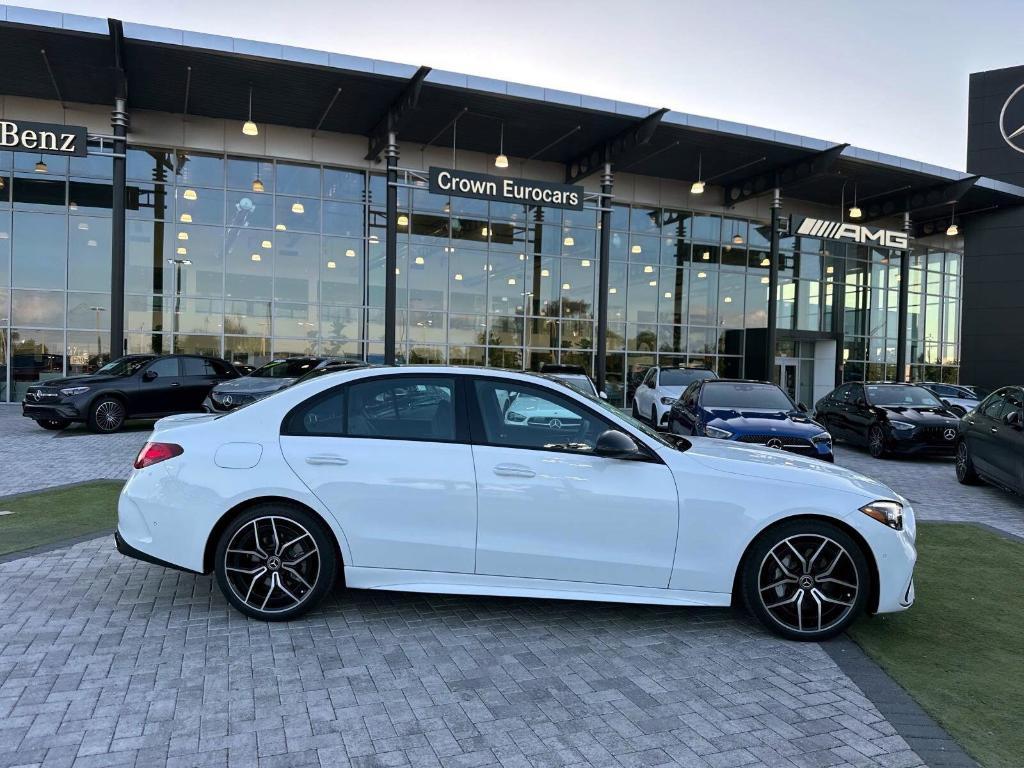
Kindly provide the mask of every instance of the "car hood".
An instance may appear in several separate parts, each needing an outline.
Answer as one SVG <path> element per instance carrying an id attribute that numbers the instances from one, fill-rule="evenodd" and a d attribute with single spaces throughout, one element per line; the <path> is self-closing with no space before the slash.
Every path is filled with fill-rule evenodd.
<path id="1" fill-rule="evenodd" d="M 296 378 L 278 378 L 246 376 L 218 384 L 212 390 L 221 393 L 237 393 L 260 394 L 273 392 L 286 387 L 295 382 Z"/>
<path id="2" fill-rule="evenodd" d="M 891 419 L 913 423 L 922 426 L 955 426 L 959 420 L 959 416 L 944 406 L 921 406 L 917 407 L 901 406 L 876 406 L 876 409 Z"/>
<path id="3" fill-rule="evenodd" d="M 39 381 L 28 386 L 33 387 L 64 388 L 79 386 L 86 386 L 93 387 L 110 384 L 116 382 L 124 382 L 132 377 L 127 376 L 123 377 L 118 376 L 98 375 L 93 374 L 91 375 L 86 375 Z"/>
<path id="4" fill-rule="evenodd" d="M 707 423 L 717 426 L 727 427 L 732 432 L 742 434 L 768 434 L 775 433 L 788 436 L 811 436 L 824 431 L 823 427 L 802 413 L 776 410 L 748 409 L 734 409 L 714 408 L 705 410 Z"/>
<path id="5" fill-rule="evenodd" d="M 692 446 L 679 456 L 695 461 L 707 468 L 732 475 L 785 482 L 856 494 L 869 500 L 901 498 L 892 489 L 880 482 L 861 474 L 834 464 L 781 451 L 742 444 L 733 441 L 710 438 L 693 437 L 687 439 Z"/>

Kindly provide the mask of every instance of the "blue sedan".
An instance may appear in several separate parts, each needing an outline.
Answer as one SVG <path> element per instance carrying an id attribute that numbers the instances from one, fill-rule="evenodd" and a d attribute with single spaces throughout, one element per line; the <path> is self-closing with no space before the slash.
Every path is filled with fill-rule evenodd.
<path id="1" fill-rule="evenodd" d="M 803 404 L 796 405 L 782 389 L 773 383 L 745 380 L 718 379 L 694 381 L 673 406 L 669 415 L 668 429 L 675 434 L 704 436 L 769 447 L 831 462 L 834 461 L 831 436 L 827 430 L 809 417 Z"/>

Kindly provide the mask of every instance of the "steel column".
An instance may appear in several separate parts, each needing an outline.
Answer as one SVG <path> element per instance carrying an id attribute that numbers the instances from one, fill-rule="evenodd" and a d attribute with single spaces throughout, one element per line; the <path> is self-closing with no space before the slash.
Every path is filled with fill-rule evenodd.
<path id="1" fill-rule="evenodd" d="M 128 125 L 125 97 L 117 97 L 111 117 L 114 139 L 113 146 L 114 156 L 112 160 L 112 205 L 111 264 L 110 359 L 116 359 L 125 353 L 124 316 L 125 262 L 126 172 L 126 140 Z"/>
<path id="2" fill-rule="evenodd" d="M 908 320 L 908 301 L 910 258 L 910 251 L 911 220 L 909 212 L 904 212 L 903 230 L 908 234 L 908 245 L 900 260 L 900 283 L 898 291 L 898 314 L 896 376 L 895 381 L 907 381 L 907 342 Z"/>
<path id="3" fill-rule="evenodd" d="M 399 154 L 397 144 L 397 138 L 395 132 L 389 132 L 385 152 L 387 169 L 386 218 L 385 256 L 385 304 L 384 363 L 393 366 L 396 362 L 397 284 L 397 191 L 398 177 L 397 166 Z"/>
<path id="4" fill-rule="evenodd" d="M 606 162 L 601 176 L 600 221 L 601 228 L 598 267 L 597 337 L 595 375 L 598 392 L 605 392 L 607 365 L 608 298 L 609 284 L 610 258 L 611 200 L 613 184 L 612 163 Z"/>
<path id="5" fill-rule="evenodd" d="M 774 368 L 777 344 L 777 305 L 780 243 L 779 232 L 779 222 L 781 211 L 780 189 L 776 187 L 773 192 L 773 197 L 771 207 L 771 229 L 770 238 L 768 298 L 766 344 L 766 380 L 774 380 Z"/>

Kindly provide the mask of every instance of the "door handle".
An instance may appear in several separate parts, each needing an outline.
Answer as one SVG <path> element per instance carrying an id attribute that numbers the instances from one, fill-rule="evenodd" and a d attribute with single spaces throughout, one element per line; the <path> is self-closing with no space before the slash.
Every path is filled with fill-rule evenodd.
<path id="1" fill-rule="evenodd" d="M 180 387 L 182 383 L 178 382 L 171 382 L 170 385 L 172 387 Z"/>
<path id="2" fill-rule="evenodd" d="M 990 429 L 991 433 L 996 434 L 997 434 L 999 430 L 998 429 L 997 427 L 991 427 Z"/>
<path id="3" fill-rule="evenodd" d="M 523 465 L 515 464 L 500 464 L 494 467 L 494 474 L 501 476 L 512 477 L 531 478 L 536 475 L 535 471 Z"/>
<path id="4" fill-rule="evenodd" d="M 335 465 L 342 466 L 348 464 L 348 460 L 340 456 L 328 455 L 313 455 L 305 458 L 305 463 L 312 465 Z"/>

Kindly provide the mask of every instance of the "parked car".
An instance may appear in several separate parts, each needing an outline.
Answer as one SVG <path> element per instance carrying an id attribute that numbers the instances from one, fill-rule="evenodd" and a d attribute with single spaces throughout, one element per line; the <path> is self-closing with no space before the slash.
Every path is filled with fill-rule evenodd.
<path id="1" fill-rule="evenodd" d="M 312 378 L 234 412 L 162 419 L 139 454 L 119 500 L 116 546 L 125 555 L 197 573 L 213 573 L 228 602 L 240 611 L 259 620 L 286 620 L 307 612 L 329 591 L 342 573 L 348 588 L 556 598 L 688 606 L 727 606 L 740 597 L 768 628 L 790 639 L 819 640 L 839 633 L 864 611 L 903 611 L 914 602 L 915 518 L 909 502 L 876 480 L 811 459 L 719 440 L 665 436 L 603 401 L 538 375 L 443 366 L 363 367 Z M 568 413 L 567 420 L 517 421 L 507 416 L 527 400 L 536 403 L 535 412 Z"/>
<path id="2" fill-rule="evenodd" d="M 172 414 L 201 411 L 204 399 L 211 388 L 220 383 L 239 379 L 239 373 L 229 362 L 218 358 L 187 355 L 129 355 L 106 364 L 93 374 L 52 380 L 28 387 L 23 403 L 23 415 L 33 419 L 46 429 L 59 430 L 74 422 L 86 422 L 91 430 L 98 432 L 114 432 L 120 429 L 129 418 L 157 418 Z"/>
<path id="3" fill-rule="evenodd" d="M 256 401 L 290 385 L 305 374 L 334 362 L 354 363 L 360 365 L 366 365 L 362 360 L 321 356 L 302 356 L 273 360 L 258 368 L 246 376 L 214 387 L 202 404 L 204 411 L 215 413 L 223 413 Z"/>
<path id="4" fill-rule="evenodd" d="M 980 399 L 972 390 L 965 387 L 938 382 L 921 382 L 920 385 L 934 394 L 956 414 L 961 417 L 978 406 Z"/>
<path id="5" fill-rule="evenodd" d="M 876 382 L 863 383 L 853 382 L 838 387 L 816 403 L 815 414 L 817 421 L 827 428 L 833 438 L 868 447 L 872 457 L 882 458 L 890 454 L 931 453 L 952 455 L 958 431 L 958 416 L 929 390 L 915 384 Z"/>
<path id="6" fill-rule="evenodd" d="M 236 362 L 231 364 L 234 366 L 241 376 L 246 376 L 252 373 L 256 369 L 255 366 Z"/>
<path id="7" fill-rule="evenodd" d="M 667 426 L 669 412 L 672 406 L 688 386 L 695 381 L 718 378 L 715 372 L 705 368 L 673 367 L 659 367 L 655 366 L 648 369 L 634 395 L 632 406 L 632 414 L 635 419 L 647 419 L 654 428 Z"/>
<path id="8" fill-rule="evenodd" d="M 540 372 L 562 381 L 587 394 L 607 398 L 603 393 L 599 393 L 595 384 L 582 366 L 561 364 L 545 364 L 541 366 Z"/>
<path id="9" fill-rule="evenodd" d="M 979 406 L 960 421 L 956 450 L 956 472 L 959 482 L 969 485 L 984 480 L 1024 495 L 1024 386 L 1010 386 L 998 390 L 986 398 Z"/>
<path id="10" fill-rule="evenodd" d="M 671 408 L 668 421 L 669 431 L 682 435 L 700 435 L 772 448 L 832 462 L 833 457 L 831 436 L 827 430 L 808 416 L 806 406 L 794 404 L 788 395 L 775 383 L 746 380 L 719 379 L 706 379 L 693 382 Z"/>

